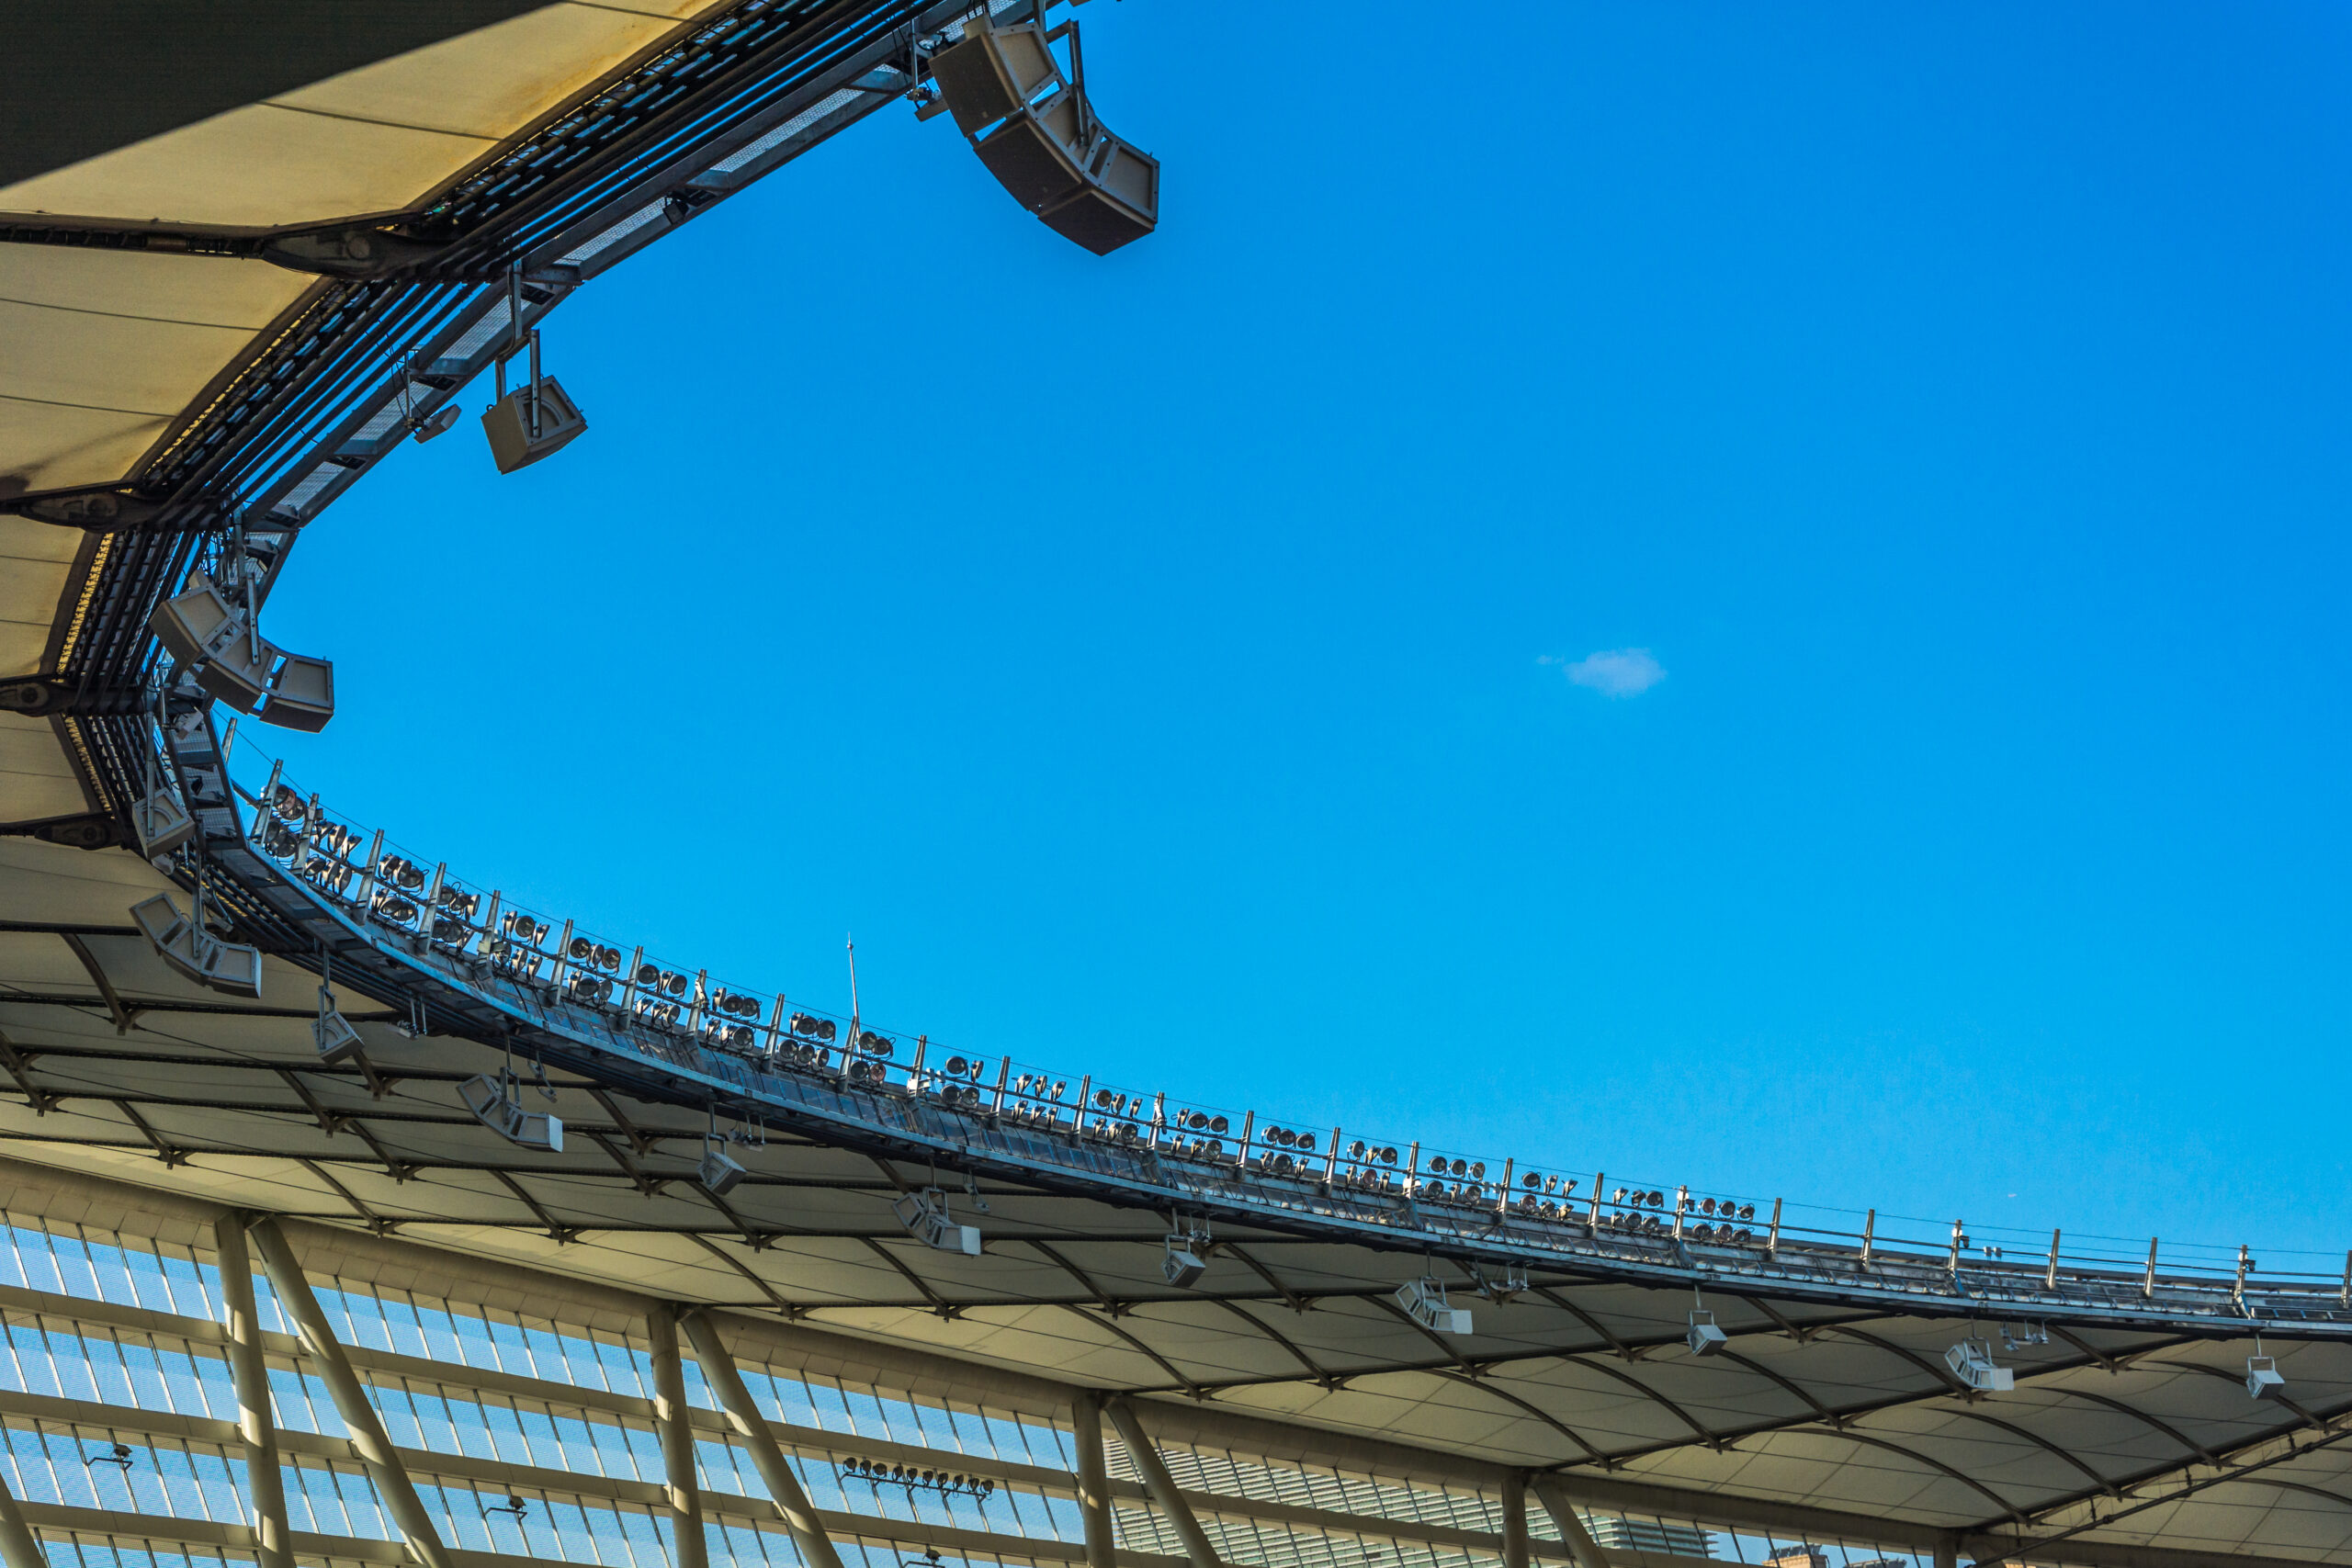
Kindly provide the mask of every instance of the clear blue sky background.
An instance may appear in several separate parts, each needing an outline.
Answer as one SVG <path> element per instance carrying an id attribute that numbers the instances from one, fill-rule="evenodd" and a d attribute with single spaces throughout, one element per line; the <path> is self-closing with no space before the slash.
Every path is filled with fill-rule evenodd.
<path id="1" fill-rule="evenodd" d="M 550 324 L 548 355 L 594 428 L 555 461 L 501 479 L 474 425 L 393 460 L 314 526 L 268 616 L 278 641 L 337 660 L 342 712 L 322 738 L 269 737 L 334 807 L 555 917 L 807 1003 L 844 1008 L 843 933 L 856 933 L 867 1015 L 953 1045 L 1394 1139 L 1948 1220 L 2338 1251 L 2346 1246 L 2347 728 L 2352 227 L 2346 107 L 2352 10 L 2327 4 L 1589 4 L 1520 12 L 1129 0 L 1080 12 L 1104 118 L 1166 163 L 1162 231 L 1098 260 L 1022 214 L 953 130 L 897 105 L 587 288 Z M 1570 682 L 1559 660 L 1648 648 L 1666 678 L 1616 699 Z"/>

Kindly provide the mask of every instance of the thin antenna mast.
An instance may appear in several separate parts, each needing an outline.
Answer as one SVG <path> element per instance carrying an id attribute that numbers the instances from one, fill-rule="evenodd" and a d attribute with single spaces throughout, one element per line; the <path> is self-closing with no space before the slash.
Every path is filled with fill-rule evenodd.
<path id="1" fill-rule="evenodd" d="M 853 938 L 845 938 L 853 997 L 853 1012 L 847 1049 L 853 1054 L 856 1048 L 861 1029 L 860 1011 L 854 958 L 854 942 Z"/>

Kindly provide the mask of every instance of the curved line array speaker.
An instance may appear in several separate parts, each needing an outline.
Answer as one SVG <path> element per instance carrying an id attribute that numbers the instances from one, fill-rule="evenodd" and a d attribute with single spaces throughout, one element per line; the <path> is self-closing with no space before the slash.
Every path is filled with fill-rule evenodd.
<path id="1" fill-rule="evenodd" d="M 967 24 L 964 39 L 932 60 L 932 70 L 944 101 L 989 171 L 1023 207 L 1069 239 L 1101 255 L 1148 234 L 1157 227 L 1159 161 L 1102 128 L 1082 88 L 1067 81 L 1038 22 L 992 26 L 984 12 Z"/>

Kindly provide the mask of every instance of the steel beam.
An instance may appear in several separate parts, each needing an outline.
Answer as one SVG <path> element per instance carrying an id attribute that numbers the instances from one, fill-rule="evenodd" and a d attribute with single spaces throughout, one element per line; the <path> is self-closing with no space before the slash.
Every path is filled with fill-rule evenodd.
<path id="1" fill-rule="evenodd" d="M 1109 1486 L 1102 1433 L 1100 1395 L 1083 1389 L 1072 1396 L 1071 1413 L 1078 1465 L 1078 1498 L 1083 1524 L 1088 1568 L 1115 1568 L 1116 1559 Z"/>
<path id="2" fill-rule="evenodd" d="M 1593 1540 L 1569 1501 L 1550 1477 L 1536 1477 L 1532 1490 L 1557 1529 L 1576 1568 L 1611 1568 L 1608 1555 Z"/>
<path id="3" fill-rule="evenodd" d="M 48 1568 L 46 1557 L 32 1532 L 21 1506 L 8 1487 L 4 1475 L 0 1475 L 0 1564 L 7 1568 Z"/>
<path id="4" fill-rule="evenodd" d="M 1503 1556 L 1504 1568 L 1529 1568 L 1530 1555 L 1526 1512 L 1527 1503 L 1525 1472 L 1514 1470 L 1504 1472 L 1501 1492 Z"/>
<path id="5" fill-rule="evenodd" d="M 263 1216 L 245 1227 L 254 1250 L 259 1253 L 278 1301 L 293 1322 L 313 1370 L 321 1376 L 350 1435 L 351 1444 L 367 1469 L 402 1538 L 424 1568 L 453 1568 L 447 1551 L 369 1400 L 310 1287 L 300 1264 L 273 1220 Z"/>
<path id="6" fill-rule="evenodd" d="M 655 1418 L 661 1440 L 665 1472 L 664 1494 L 673 1534 L 673 1562 L 677 1568 L 708 1568 L 691 1416 L 685 1398 L 678 1343 L 676 1309 L 664 1304 L 649 1312 L 647 1323 L 655 1399 Z"/>
<path id="7" fill-rule="evenodd" d="M 814 1568 L 843 1568 L 841 1558 L 812 1505 L 774 1438 L 765 1417 L 751 1397 L 729 1352 L 709 1314 L 698 1309 L 684 1313 L 679 1324 L 685 1330 L 706 1380 L 735 1433 L 744 1442 L 780 1516 L 805 1562 Z"/>
<path id="8" fill-rule="evenodd" d="M 1224 1568 L 1217 1553 L 1165 1467 L 1157 1450 L 1125 1401 L 1114 1399 L 1104 1406 L 1142 1477 L 1153 1501 L 1178 1533 L 1193 1568 Z"/>
<path id="9" fill-rule="evenodd" d="M 258 1321 L 243 1216 L 229 1213 L 215 1222 L 214 1241 L 225 1312 L 225 1337 L 239 1409 L 238 1425 L 254 1511 L 255 1549 L 261 1568 L 292 1568 L 290 1536 L 266 1365 L 264 1334 Z"/>

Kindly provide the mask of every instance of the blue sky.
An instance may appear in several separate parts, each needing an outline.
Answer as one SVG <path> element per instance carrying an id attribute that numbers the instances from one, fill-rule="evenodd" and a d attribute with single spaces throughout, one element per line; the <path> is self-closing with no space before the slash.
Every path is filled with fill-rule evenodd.
<path id="1" fill-rule="evenodd" d="M 1400 6 L 1237 7 L 1129 0 L 1080 11 L 1103 118 L 1165 163 L 1161 231 L 1096 259 L 1022 214 L 953 130 L 895 106 L 593 284 L 549 324 L 547 357 L 593 423 L 558 459 L 502 479 L 474 425 L 390 462 L 313 527 L 267 617 L 275 639 L 336 659 L 341 712 L 325 735 L 268 739 L 336 808 L 550 914 L 808 1004 L 844 1006 L 843 933 L 855 932 L 867 1014 L 944 1043 L 1299 1121 L 1648 1179 L 2017 1228 L 2342 1250 L 2347 1003 L 2346 457 L 2352 239 L 2343 102 L 2352 13 L 2332 5 L 1583 5 L 1467 28 Z M 1574 675 L 1656 676 L 1620 695 Z"/>

